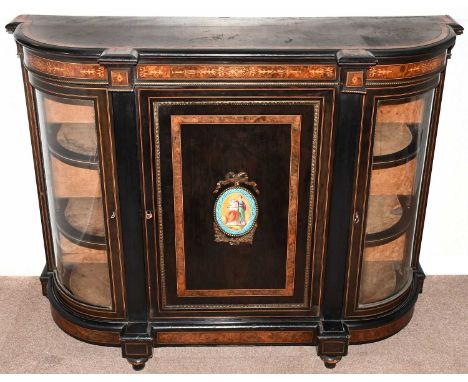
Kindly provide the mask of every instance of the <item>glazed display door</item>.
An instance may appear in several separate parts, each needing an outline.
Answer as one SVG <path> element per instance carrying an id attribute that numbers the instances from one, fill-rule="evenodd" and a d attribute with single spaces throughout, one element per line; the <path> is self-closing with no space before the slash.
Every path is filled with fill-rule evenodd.
<path id="1" fill-rule="evenodd" d="M 55 293 L 70 306 L 85 315 L 122 318 L 124 314 L 120 257 L 120 242 L 118 232 L 118 203 L 113 181 L 115 177 L 112 156 L 112 140 L 109 132 L 107 114 L 107 101 L 105 92 L 96 90 L 91 91 L 70 88 L 65 91 L 31 77 L 34 85 L 30 92 L 34 96 L 37 118 L 38 137 L 40 142 L 41 162 L 38 166 L 47 197 L 47 210 L 44 215 L 47 225 L 46 246 L 48 250 L 48 269 L 54 273 Z"/>
<path id="2" fill-rule="evenodd" d="M 318 315 L 321 296 L 321 273 L 324 251 L 331 154 L 328 148 L 331 132 L 331 99 L 334 90 L 307 91 L 261 90 L 141 90 L 140 97 L 142 150 L 145 179 L 146 237 L 149 265 L 151 316 L 156 317 L 167 315 L 196 315 L 201 311 L 208 315 L 257 314 L 276 312 L 280 315 Z"/>
<path id="3" fill-rule="evenodd" d="M 428 147 L 435 135 L 431 123 L 434 117 L 434 103 L 440 95 L 440 85 L 437 77 L 428 83 L 407 89 L 375 91 L 367 100 L 371 110 L 369 127 L 373 130 L 368 135 L 371 139 L 362 141 L 359 175 L 356 180 L 362 184 L 356 200 L 362 200 L 362 206 L 356 201 L 354 228 L 354 245 L 350 263 L 356 270 L 356 281 L 351 283 L 356 288 L 350 288 L 348 295 L 348 312 L 356 315 L 389 310 L 405 297 L 413 280 L 413 276 L 418 267 L 417 237 L 422 231 L 422 217 L 425 201 L 421 202 L 422 187 L 428 184 L 430 162 L 428 158 Z"/>

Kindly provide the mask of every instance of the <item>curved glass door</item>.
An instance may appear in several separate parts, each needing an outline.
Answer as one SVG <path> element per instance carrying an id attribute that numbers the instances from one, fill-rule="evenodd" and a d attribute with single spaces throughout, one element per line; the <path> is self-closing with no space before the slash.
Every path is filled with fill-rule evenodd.
<path id="1" fill-rule="evenodd" d="M 412 278 L 411 265 L 413 244 L 420 191 L 434 90 L 423 94 L 405 98 L 380 100 L 377 104 L 373 144 L 372 167 L 370 178 L 370 189 L 367 201 L 367 214 L 365 230 L 365 243 L 361 273 L 359 300 L 360 305 L 377 303 L 391 298 L 405 290 Z"/>
<path id="2" fill-rule="evenodd" d="M 58 97 L 36 90 L 36 97 L 46 184 L 51 227 L 53 238 L 57 275 L 60 282 L 77 300 L 94 306 L 111 307 L 111 297 L 108 260 L 102 198 L 95 109 L 94 100 Z"/>

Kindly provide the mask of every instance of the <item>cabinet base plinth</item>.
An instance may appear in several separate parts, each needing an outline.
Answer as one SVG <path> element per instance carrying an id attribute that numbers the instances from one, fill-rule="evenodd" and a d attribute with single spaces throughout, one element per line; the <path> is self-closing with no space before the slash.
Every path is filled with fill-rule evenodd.
<path id="1" fill-rule="evenodd" d="M 178 346 L 260 345 L 286 345 L 317 346 L 317 352 L 326 368 L 332 369 L 347 354 L 349 345 L 362 344 L 382 340 L 395 334 L 406 326 L 411 319 L 422 282 L 416 275 L 406 298 L 398 309 L 371 319 L 352 319 L 340 321 L 333 321 L 310 317 L 305 318 L 301 321 L 291 320 L 286 317 L 280 318 L 265 318 L 262 323 L 257 319 L 251 322 L 242 319 L 229 322 L 198 319 L 177 319 L 177 327 L 173 327 L 175 322 L 170 320 L 131 323 L 123 321 L 122 323 L 85 319 L 68 308 L 67 303 L 60 298 L 55 291 L 55 279 L 50 275 L 43 279 L 47 287 L 47 297 L 51 304 L 52 317 L 58 326 L 68 334 L 80 340 L 99 345 L 122 347 L 122 354 L 136 371 L 142 370 L 147 362 L 153 355 L 153 347 Z"/>

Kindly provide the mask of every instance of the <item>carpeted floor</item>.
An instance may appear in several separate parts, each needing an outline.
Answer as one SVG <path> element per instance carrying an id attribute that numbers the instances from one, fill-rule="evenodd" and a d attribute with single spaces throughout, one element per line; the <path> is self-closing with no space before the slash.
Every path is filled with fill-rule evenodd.
<path id="1" fill-rule="evenodd" d="M 188 347 L 155 349 L 154 355 L 141 373 L 468 373 L 468 276 L 431 276 L 426 279 L 424 293 L 420 296 L 413 319 L 406 328 L 391 338 L 376 343 L 350 347 L 349 353 L 334 370 L 326 370 L 312 347 L 273 347 L 269 346 L 247 347 Z M 0 332 L 0 373 L 134 373 L 127 361 L 121 358 L 121 349 L 90 345 L 71 338 L 60 330 L 51 319 L 47 298 L 42 297 L 38 278 L 0 277 L 0 321 L 2 325 Z"/>

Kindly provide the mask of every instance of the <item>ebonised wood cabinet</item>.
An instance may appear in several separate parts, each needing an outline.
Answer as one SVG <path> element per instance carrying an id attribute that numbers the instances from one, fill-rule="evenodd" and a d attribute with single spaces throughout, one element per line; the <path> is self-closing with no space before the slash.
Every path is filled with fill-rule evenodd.
<path id="1" fill-rule="evenodd" d="M 317 346 L 317 353 L 330 368 L 348 353 L 348 345 L 381 340 L 399 331 L 408 323 L 425 278 L 418 261 L 446 64 L 462 27 L 447 16 L 380 18 L 267 19 L 62 17 L 54 16 L 20 16 L 5 27 L 14 34 L 23 72 L 47 262 L 41 280 L 44 294 L 50 301 L 53 318 L 59 327 L 76 338 L 96 344 L 121 347 L 123 356 L 137 369 L 142 368 L 156 346 L 294 344 Z"/>

